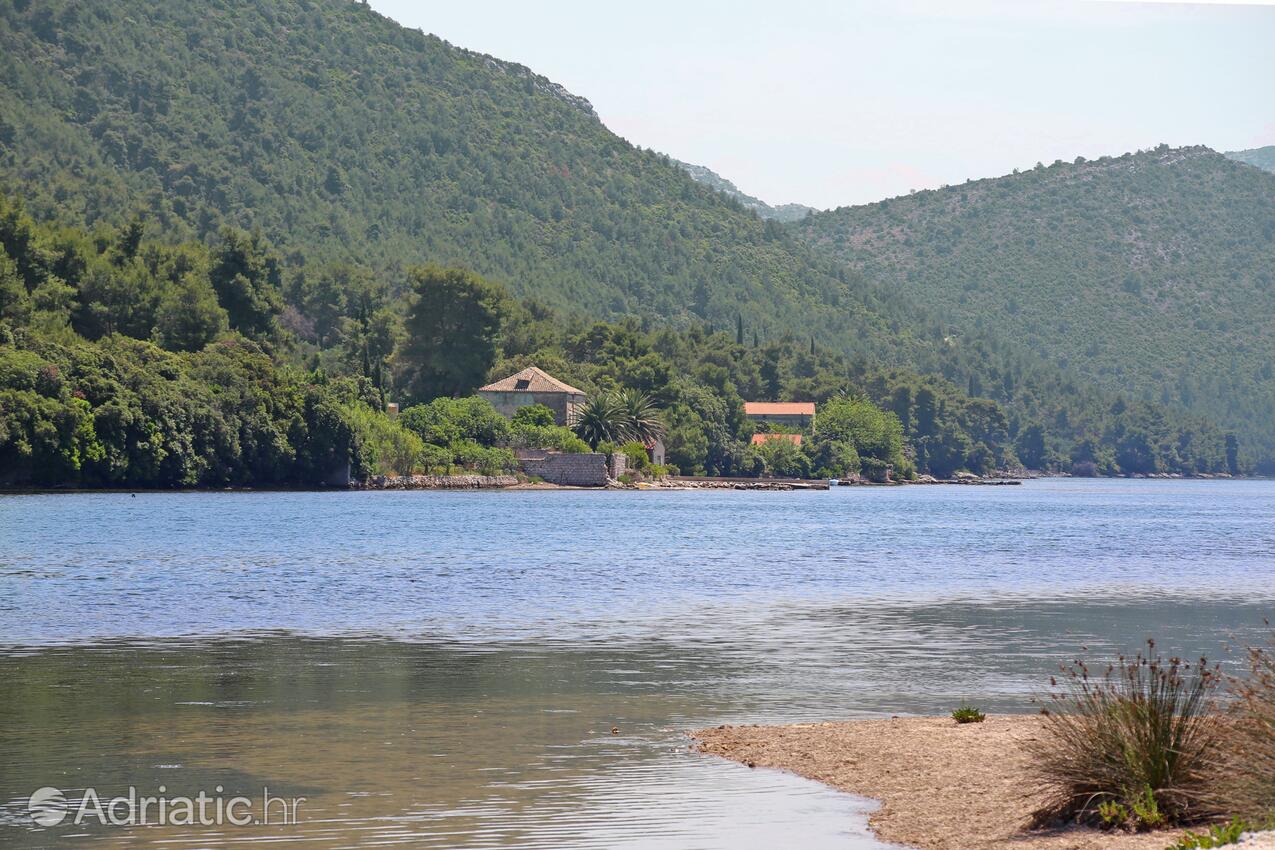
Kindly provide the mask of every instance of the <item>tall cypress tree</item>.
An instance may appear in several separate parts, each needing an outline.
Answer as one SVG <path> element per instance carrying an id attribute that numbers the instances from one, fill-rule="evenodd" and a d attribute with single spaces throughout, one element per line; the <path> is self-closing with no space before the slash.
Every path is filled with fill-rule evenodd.
<path id="1" fill-rule="evenodd" d="M 466 270 L 427 266 L 408 270 L 413 291 L 404 326 L 408 336 L 398 353 L 398 364 L 404 379 L 406 394 L 412 401 L 426 401 L 441 396 L 459 397 L 471 393 L 482 381 L 497 357 L 498 338 L 509 309 L 508 296 L 503 288 Z"/>

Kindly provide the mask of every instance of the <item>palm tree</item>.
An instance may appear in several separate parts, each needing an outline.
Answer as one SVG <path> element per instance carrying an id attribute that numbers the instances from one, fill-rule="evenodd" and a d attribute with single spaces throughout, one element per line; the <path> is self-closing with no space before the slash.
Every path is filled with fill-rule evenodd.
<path id="1" fill-rule="evenodd" d="M 625 414 L 626 420 L 626 439 L 639 441 L 646 445 L 650 445 L 664 436 L 665 427 L 655 403 L 650 396 L 635 389 L 629 389 L 618 392 L 618 400 Z"/>
<path id="2" fill-rule="evenodd" d="M 605 442 L 622 443 L 629 438 L 628 427 L 628 412 L 615 393 L 602 393 L 592 398 L 577 410 L 571 426 L 576 435 L 596 449 L 599 444 Z"/>

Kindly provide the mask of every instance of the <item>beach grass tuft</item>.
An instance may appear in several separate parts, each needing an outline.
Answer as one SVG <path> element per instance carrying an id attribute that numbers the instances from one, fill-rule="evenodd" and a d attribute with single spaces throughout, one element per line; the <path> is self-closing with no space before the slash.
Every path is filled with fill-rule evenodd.
<path id="1" fill-rule="evenodd" d="M 1226 745 L 1227 764 L 1220 783 L 1221 796 L 1228 810 L 1256 823 L 1271 824 L 1275 819 L 1275 641 L 1263 647 L 1249 649 L 1249 669 L 1247 677 L 1230 679 L 1230 689 L 1235 698 L 1232 723 L 1228 726 Z"/>
<path id="2" fill-rule="evenodd" d="M 1053 690 L 1046 699 L 1044 734 L 1031 744 L 1036 770 L 1050 796 L 1032 818 L 1036 827 L 1071 820 L 1103 828 L 1137 830 L 1191 824 L 1217 818 L 1222 812 L 1213 787 L 1223 759 L 1221 744 L 1226 727 L 1216 711 L 1220 674 L 1202 659 L 1196 664 L 1156 655 L 1154 642 L 1148 640 L 1146 650 L 1129 659 L 1123 656 L 1096 676 L 1082 660 L 1064 668 L 1062 680 L 1051 679 Z"/>

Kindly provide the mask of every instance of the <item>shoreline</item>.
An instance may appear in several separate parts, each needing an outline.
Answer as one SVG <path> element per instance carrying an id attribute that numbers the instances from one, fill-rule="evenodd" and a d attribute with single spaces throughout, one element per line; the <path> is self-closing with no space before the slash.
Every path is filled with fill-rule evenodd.
<path id="1" fill-rule="evenodd" d="M 924 850 L 1163 850 L 1185 834 L 1183 828 L 1134 834 L 1110 832 L 1079 826 L 1028 831 L 1029 816 L 1039 803 L 1024 745 L 1039 732 L 1042 718 L 1032 715 L 989 715 L 983 723 L 958 724 L 950 718 L 913 717 L 770 726 L 721 726 L 691 732 L 696 750 L 751 766 L 784 770 L 881 804 L 869 817 L 869 825 L 881 842 Z"/>
<path id="2" fill-rule="evenodd" d="M 475 490 L 516 492 L 560 490 L 577 491 L 682 491 L 705 490 L 821 491 L 836 487 L 875 488 L 950 486 L 1005 486 L 1020 485 L 1027 481 L 1055 479 L 1100 480 L 1252 481 L 1275 480 L 1270 476 L 1195 475 L 1075 476 L 1063 474 L 1040 474 L 978 478 L 933 479 L 927 476 L 917 480 L 867 481 L 841 481 L 833 486 L 825 479 L 708 478 L 676 477 L 669 479 L 597 486 L 562 485 L 520 479 L 516 476 L 483 476 L 475 474 L 451 476 L 411 476 L 418 481 L 406 482 L 400 477 L 380 477 L 344 485 L 304 485 L 206 486 L 162 488 L 146 487 L 92 487 L 51 485 L 22 487 L 0 487 L 0 495 L 28 495 L 86 493 L 258 493 L 417 491 Z"/>

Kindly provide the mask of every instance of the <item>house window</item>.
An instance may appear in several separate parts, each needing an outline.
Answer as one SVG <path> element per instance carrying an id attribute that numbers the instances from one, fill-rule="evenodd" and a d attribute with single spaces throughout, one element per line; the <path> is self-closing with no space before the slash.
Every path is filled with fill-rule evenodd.
<path id="1" fill-rule="evenodd" d="M 517 379 L 515 386 L 515 390 L 527 390 L 530 384 L 530 379 Z"/>

